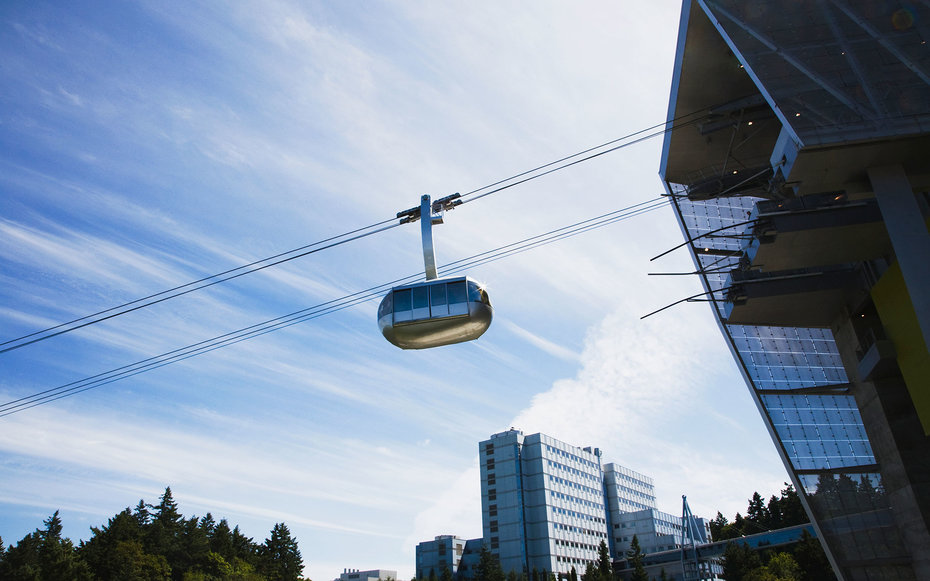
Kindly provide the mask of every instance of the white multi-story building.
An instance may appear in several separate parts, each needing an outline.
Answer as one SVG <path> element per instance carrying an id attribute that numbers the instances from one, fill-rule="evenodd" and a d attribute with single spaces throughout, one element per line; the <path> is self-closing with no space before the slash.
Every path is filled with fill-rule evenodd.
<path id="1" fill-rule="evenodd" d="M 542 434 L 523 435 L 522 431 L 512 429 L 495 435 L 479 444 L 481 480 L 483 539 L 490 550 L 498 556 L 504 571 L 527 572 L 569 573 L 573 567 L 580 573 L 584 571 L 586 564 L 597 560 L 599 543 L 608 539 L 600 450 L 576 447 Z"/>
<path id="2" fill-rule="evenodd" d="M 656 499 L 654 489 L 653 479 L 649 477 L 614 463 L 604 465 L 604 484 L 611 520 L 616 515 L 656 508 Z"/>
<path id="3" fill-rule="evenodd" d="M 600 542 L 605 542 L 613 559 L 624 559 L 636 534 L 644 554 L 680 548 L 682 544 L 682 521 L 680 517 L 657 510 L 653 479 L 615 463 L 601 465 L 601 451 L 596 448 L 579 448 L 542 434 L 524 435 L 522 431 L 510 429 L 479 443 L 482 503 L 483 543 L 498 556 L 505 572 L 549 572 L 563 578 L 574 568 L 580 575 L 589 563 L 597 563 Z M 703 533 L 702 543 L 708 541 L 708 521 L 696 518 L 697 529 Z"/>

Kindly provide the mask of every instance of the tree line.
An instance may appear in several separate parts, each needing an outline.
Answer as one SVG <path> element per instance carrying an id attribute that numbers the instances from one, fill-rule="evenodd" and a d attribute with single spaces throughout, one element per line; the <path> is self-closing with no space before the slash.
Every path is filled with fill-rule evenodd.
<path id="1" fill-rule="evenodd" d="M 789 550 L 757 550 L 739 542 L 730 542 L 725 550 L 723 561 L 723 576 L 728 581 L 826 581 L 835 580 L 835 576 L 819 541 L 804 531 L 800 541 Z M 809 518 L 801 503 L 797 492 L 790 483 L 778 496 L 772 495 L 766 503 L 759 493 L 755 492 L 749 502 L 745 517 L 738 512 L 731 522 L 718 511 L 716 518 L 709 522 L 713 541 L 732 540 L 749 535 L 809 523 Z"/>
<path id="2" fill-rule="evenodd" d="M 168 486 L 156 505 L 140 501 L 134 509 L 127 508 L 112 517 L 104 527 L 91 527 L 92 537 L 75 546 L 70 539 L 62 536 L 62 522 L 57 511 L 43 522 L 43 526 L 6 549 L 0 538 L 0 579 L 7 581 L 56 581 L 65 579 L 81 581 L 300 581 L 303 563 L 297 543 L 284 523 L 275 524 L 268 538 L 260 544 L 242 534 L 238 526 L 231 528 L 225 517 L 217 522 L 209 512 L 203 517 L 183 518 Z"/>

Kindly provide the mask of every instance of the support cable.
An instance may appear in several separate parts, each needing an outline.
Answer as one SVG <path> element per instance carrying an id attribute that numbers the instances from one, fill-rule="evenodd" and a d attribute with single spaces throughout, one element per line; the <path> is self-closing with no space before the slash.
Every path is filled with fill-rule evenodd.
<path id="1" fill-rule="evenodd" d="M 148 358 L 79 380 L 0 404 L 0 417 L 4 417 L 152 370 L 243 341 L 358 305 L 379 297 L 393 286 L 421 280 L 424 274 L 418 273 L 403 277 L 301 310 Z M 444 276 L 498 260 L 631 218 L 667 205 L 663 196 L 534 236 L 450 263 L 440 268 Z"/>
<path id="2" fill-rule="evenodd" d="M 391 218 L 377 223 L 307 245 L 194 281 L 67 322 L 0 343 L 0 354 L 4 353 L 107 320 L 211 286 L 318 252 L 394 228 L 401 224 L 387 224 L 395 220 Z"/>
<path id="3" fill-rule="evenodd" d="M 332 237 L 262 259 L 100 311 L 15 338 L 0 342 L 0 354 L 5 353 L 132 312 L 230 280 L 396 227 L 413 220 L 408 218 L 398 223 L 390 224 L 395 218 L 385 220 Z M 448 196 L 449 203 L 442 209 L 451 209 L 461 204 L 474 201 L 512 187 L 575 165 L 688 125 L 698 123 L 707 109 L 702 109 L 584 150 L 471 191 L 463 195 Z M 571 159 L 575 160 L 557 167 L 551 167 Z M 591 155 L 578 159 L 574 158 L 596 151 Z M 540 173 L 534 173 L 547 168 L 552 168 Z M 609 149 L 597 151 L 612 145 Z M 635 137 L 634 141 L 626 141 Z"/>

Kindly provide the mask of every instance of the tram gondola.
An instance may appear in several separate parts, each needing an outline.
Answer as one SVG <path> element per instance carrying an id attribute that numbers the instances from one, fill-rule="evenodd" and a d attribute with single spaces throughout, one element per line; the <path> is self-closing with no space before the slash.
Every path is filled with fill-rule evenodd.
<path id="1" fill-rule="evenodd" d="M 466 277 L 457 277 L 432 280 L 393 288 L 383 299 L 378 309 L 378 322 L 382 333 L 389 342 L 403 349 L 422 349 L 474 340 L 481 336 L 490 326 L 493 312 L 486 290 L 479 283 Z"/>
<path id="2" fill-rule="evenodd" d="M 391 289 L 381 301 L 378 311 L 378 325 L 384 337 L 392 344 L 403 349 L 424 349 L 474 340 L 481 336 L 490 326 L 494 314 L 485 286 L 465 276 L 438 278 L 431 231 L 432 223 L 442 223 L 442 217 L 432 214 L 454 207 L 459 194 L 455 194 L 431 204 L 429 195 L 422 196 L 420 207 L 397 213 L 403 224 L 420 218 L 426 281 L 398 286 Z"/>

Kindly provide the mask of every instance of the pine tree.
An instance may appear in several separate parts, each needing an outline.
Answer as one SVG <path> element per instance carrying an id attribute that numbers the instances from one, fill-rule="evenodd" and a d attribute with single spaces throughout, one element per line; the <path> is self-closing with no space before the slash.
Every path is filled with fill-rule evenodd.
<path id="1" fill-rule="evenodd" d="M 781 510 L 783 527 L 793 526 L 810 522 L 807 514 L 803 507 L 798 494 L 791 484 L 785 482 L 786 488 L 781 491 L 781 495 L 780 506 Z"/>
<path id="2" fill-rule="evenodd" d="M 749 502 L 746 519 L 753 521 L 756 525 L 755 530 L 750 532 L 759 532 L 767 530 L 766 525 L 768 518 L 767 512 L 764 501 L 758 492 L 754 492 L 753 496 Z"/>
<path id="3" fill-rule="evenodd" d="M 125 566 L 117 557 L 117 546 L 122 543 L 138 543 L 140 553 L 143 530 L 139 520 L 128 507 L 121 512 L 109 519 L 108 524 L 100 528 L 90 527 L 93 534 L 90 539 L 79 546 L 78 552 L 82 559 L 86 562 L 97 577 L 103 581 L 117 580 L 125 578 Z"/>
<path id="4" fill-rule="evenodd" d="M 793 549 L 793 555 L 801 570 L 800 580 L 805 581 L 828 581 L 836 579 L 835 575 L 819 540 L 811 536 L 805 529 L 798 544 Z"/>
<path id="5" fill-rule="evenodd" d="M 724 578 L 730 580 L 737 580 L 741 579 L 751 571 L 762 566 L 761 560 L 757 552 L 741 542 L 729 543 L 724 551 L 723 562 Z"/>
<path id="6" fill-rule="evenodd" d="M 586 563 L 585 571 L 582 573 L 581 578 L 582 581 L 599 581 L 599 573 L 594 563 L 590 561 Z"/>
<path id="7" fill-rule="evenodd" d="M 439 578 L 439 581 L 453 581 L 453 577 L 451 571 L 448 566 L 443 565 Z"/>
<path id="8" fill-rule="evenodd" d="M 487 546 L 483 545 L 479 554 L 479 560 L 476 566 L 475 577 L 475 581 L 504 581 L 505 577 L 499 560 L 497 556 L 493 554 Z"/>
<path id="9" fill-rule="evenodd" d="M 18 544 L 7 549 L 0 565 L 0 579 L 7 581 L 55 581 L 62 579 L 78 581 L 91 579 L 90 570 L 75 552 L 72 542 L 62 536 L 62 523 L 57 510 L 56 512 L 43 522 L 45 529 L 37 529 L 22 539 Z"/>
<path id="10" fill-rule="evenodd" d="M 627 553 L 627 557 L 629 564 L 633 570 L 631 577 L 631 581 L 649 581 L 648 576 L 643 563 L 643 555 L 639 541 L 637 536 L 634 534 L 631 544 L 631 548 Z"/>
<path id="11" fill-rule="evenodd" d="M 612 581 L 613 575 L 613 569 L 607 545 L 605 541 L 601 540 L 598 550 L 598 562 L 597 566 L 599 578 L 603 581 Z"/>
<path id="12" fill-rule="evenodd" d="M 289 530 L 284 523 L 277 523 L 271 531 L 271 535 L 260 549 L 260 572 L 270 581 L 299 581 L 303 567 L 303 563 L 296 539 L 292 538 Z"/>

